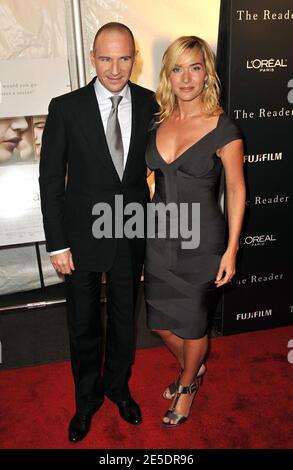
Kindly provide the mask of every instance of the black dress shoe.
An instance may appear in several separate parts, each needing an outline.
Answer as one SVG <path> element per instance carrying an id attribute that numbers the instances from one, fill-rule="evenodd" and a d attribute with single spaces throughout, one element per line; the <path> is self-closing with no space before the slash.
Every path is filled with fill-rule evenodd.
<path id="1" fill-rule="evenodd" d="M 127 422 L 134 425 L 142 422 L 142 418 L 140 409 L 138 404 L 131 397 L 124 401 L 120 401 L 115 403 L 117 404 L 119 410 L 120 416 Z"/>
<path id="2" fill-rule="evenodd" d="M 90 429 L 92 416 L 97 412 L 102 405 L 104 401 L 104 397 L 103 396 L 99 402 L 96 405 L 92 412 L 87 414 L 78 413 L 78 412 L 74 415 L 69 425 L 68 434 L 69 441 L 75 443 L 83 439 L 88 433 Z"/>
<path id="3" fill-rule="evenodd" d="M 69 431 L 68 438 L 69 436 L 69 441 L 75 443 L 82 440 L 88 433 L 90 429 L 91 422 L 92 416 L 91 414 L 85 415 L 83 415 L 76 413 L 73 417 L 70 423 L 69 427 Z"/>

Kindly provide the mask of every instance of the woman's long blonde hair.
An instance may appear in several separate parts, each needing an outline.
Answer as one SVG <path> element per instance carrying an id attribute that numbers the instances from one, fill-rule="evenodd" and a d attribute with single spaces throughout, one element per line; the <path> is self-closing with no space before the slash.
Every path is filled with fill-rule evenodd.
<path id="1" fill-rule="evenodd" d="M 158 114 L 160 123 L 170 116 L 176 107 L 176 97 L 172 90 L 171 83 L 169 77 L 180 55 L 187 50 L 201 51 L 202 53 L 207 75 L 206 85 L 202 93 L 203 110 L 208 114 L 212 114 L 218 109 L 220 109 L 219 101 L 220 93 L 220 82 L 216 72 L 214 55 L 209 45 L 201 38 L 194 36 L 182 36 L 177 39 L 168 47 L 163 56 L 162 64 L 160 74 L 160 82 L 156 92 L 156 98 L 160 108 Z"/>

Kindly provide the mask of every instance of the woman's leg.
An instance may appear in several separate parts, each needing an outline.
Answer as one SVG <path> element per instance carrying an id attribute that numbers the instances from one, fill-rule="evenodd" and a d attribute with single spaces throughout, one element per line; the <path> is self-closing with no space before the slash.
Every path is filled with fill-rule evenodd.
<path id="1" fill-rule="evenodd" d="M 193 340 L 185 340 L 179 337 L 170 331 L 168 330 L 151 330 L 158 334 L 162 339 L 164 343 L 176 358 L 178 361 L 182 370 L 185 369 L 185 356 L 189 357 L 189 353 L 186 353 L 185 350 L 191 347 L 186 344 L 186 341 L 195 341 Z M 199 375 L 203 375 L 206 371 L 206 367 L 203 363 L 204 357 L 203 355 L 202 362 L 200 363 L 200 367 L 198 371 Z M 174 394 L 171 394 L 168 386 L 164 393 L 165 394 L 164 398 L 172 399 Z M 195 377 L 194 375 L 190 383 L 191 383 Z M 188 364 L 188 370 L 191 368 Z M 190 354 L 190 359 L 192 356 Z"/>
<path id="2" fill-rule="evenodd" d="M 173 354 L 175 356 L 179 363 L 182 369 L 184 369 L 184 340 L 168 330 L 151 330 L 156 333 L 160 336 L 167 347 Z"/>
<path id="3" fill-rule="evenodd" d="M 184 371 L 182 375 L 181 380 L 182 385 L 188 385 L 193 382 L 194 378 L 197 374 L 201 365 L 203 362 L 207 352 L 208 346 L 208 337 L 207 335 L 199 339 L 187 339 L 183 340 L 184 362 Z"/>
<path id="4" fill-rule="evenodd" d="M 208 346 L 208 337 L 204 336 L 203 338 L 197 339 L 187 339 L 183 340 L 183 355 L 184 369 L 181 376 L 180 384 L 184 386 L 189 386 L 194 380 L 194 378 L 197 374 L 204 359 L 207 352 Z M 188 417 L 192 401 L 196 391 L 192 394 L 181 394 L 176 406 L 174 413 Z M 163 421 L 167 423 L 175 424 L 175 420 L 169 419 L 168 417 L 164 417 Z M 175 397 L 176 400 L 176 394 Z"/>

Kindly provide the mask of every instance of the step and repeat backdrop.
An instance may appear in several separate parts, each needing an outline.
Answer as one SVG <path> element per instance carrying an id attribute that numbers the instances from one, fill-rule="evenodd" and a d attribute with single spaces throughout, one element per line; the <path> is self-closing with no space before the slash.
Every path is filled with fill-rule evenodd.
<path id="1" fill-rule="evenodd" d="M 222 2 L 221 8 L 218 47 L 218 60 L 220 77 L 223 83 L 225 109 L 241 128 L 245 139 L 245 172 L 247 184 L 247 203 L 245 221 L 241 237 L 237 273 L 232 287 L 225 291 L 223 302 L 223 333 L 226 334 L 273 327 L 292 323 L 293 318 L 292 277 L 292 224 L 293 116 L 293 59 L 292 54 L 293 32 L 293 0 L 281 0 L 277 2 L 273 0 L 231 0 Z"/>

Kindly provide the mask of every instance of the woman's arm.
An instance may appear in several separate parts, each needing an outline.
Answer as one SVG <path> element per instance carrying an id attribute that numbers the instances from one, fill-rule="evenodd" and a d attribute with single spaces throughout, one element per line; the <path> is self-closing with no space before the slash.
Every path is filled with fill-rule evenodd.
<path id="1" fill-rule="evenodd" d="M 226 251 L 222 257 L 217 277 L 215 282 L 218 287 L 229 282 L 235 273 L 236 257 L 245 208 L 245 199 L 246 195 L 243 168 L 243 141 L 239 139 L 229 143 L 217 151 L 217 154 L 222 160 L 225 172 L 226 187 L 227 195 L 228 222 L 229 234 L 228 245 Z"/>

